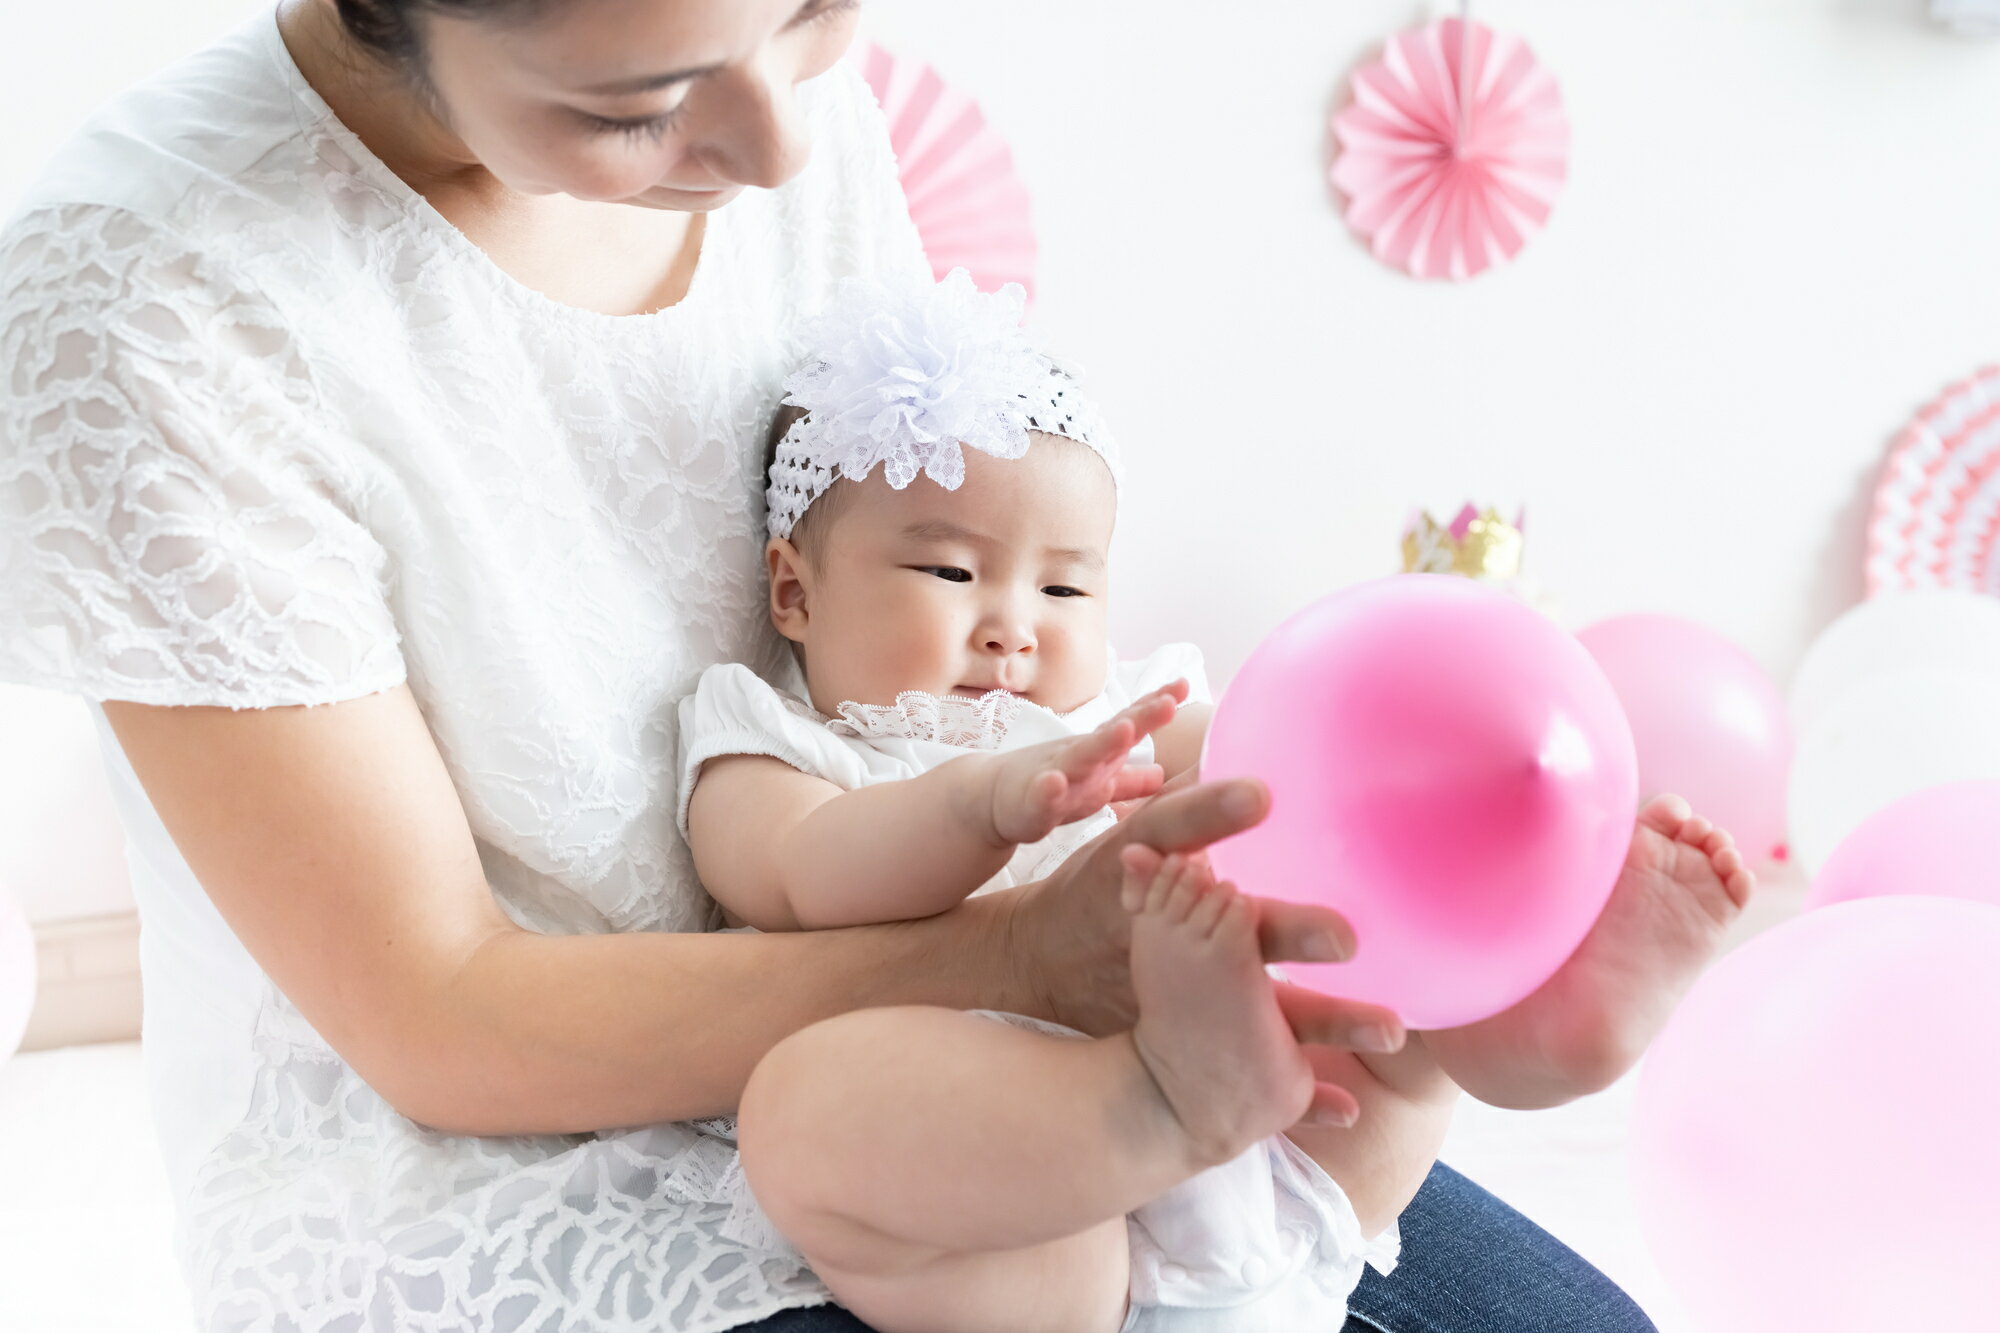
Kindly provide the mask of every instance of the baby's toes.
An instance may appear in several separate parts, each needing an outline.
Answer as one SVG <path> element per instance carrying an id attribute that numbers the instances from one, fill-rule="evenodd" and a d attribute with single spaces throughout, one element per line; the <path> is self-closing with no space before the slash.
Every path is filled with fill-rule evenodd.
<path id="1" fill-rule="evenodd" d="M 1233 888 L 1226 884 L 1219 885 L 1211 882 L 1201 886 L 1188 918 L 1188 927 L 1200 937 L 1206 937 L 1213 932 L 1225 909 L 1234 896 Z"/>
<path id="2" fill-rule="evenodd" d="M 1148 915 L 1161 913 L 1170 899 L 1177 884 L 1183 860 L 1178 854 L 1170 854 L 1161 862 L 1148 886 L 1145 898 L 1140 910 Z"/>
<path id="3" fill-rule="evenodd" d="M 1160 911 L 1165 920 L 1176 923 L 1184 922 L 1200 902 L 1202 897 L 1200 879 L 1187 857 L 1177 855 L 1171 859 L 1172 880 Z"/>
<path id="4" fill-rule="evenodd" d="M 1714 826 L 1706 819 L 1697 815 L 1692 815 L 1682 823 L 1677 835 L 1678 840 L 1688 845 L 1705 850 L 1705 844 L 1716 830 Z"/>
<path id="5" fill-rule="evenodd" d="M 1682 826 L 1692 814 L 1692 809 L 1685 799 L 1675 795 L 1668 794 L 1655 797 L 1644 806 L 1638 817 L 1639 823 L 1670 839 L 1678 837 Z"/>
<path id="6" fill-rule="evenodd" d="M 1726 845 L 1711 856 L 1711 863 L 1715 872 L 1734 905 L 1739 909 L 1745 906 L 1754 888 L 1754 877 L 1750 872 L 1740 852 L 1732 845 Z"/>

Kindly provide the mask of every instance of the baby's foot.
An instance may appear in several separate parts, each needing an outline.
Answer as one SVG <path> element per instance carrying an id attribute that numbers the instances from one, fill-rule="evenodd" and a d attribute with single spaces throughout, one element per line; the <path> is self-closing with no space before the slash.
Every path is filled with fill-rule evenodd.
<path id="1" fill-rule="evenodd" d="M 1133 1034 L 1139 1054 L 1184 1132 L 1195 1160 L 1206 1166 L 1230 1160 L 1252 1144 L 1298 1122 L 1314 1092 L 1314 1075 L 1277 1003 L 1258 945 L 1255 906 L 1229 883 L 1216 883 L 1205 855 L 1169 855 L 1149 883 L 1126 869 L 1125 904 L 1133 914 L 1130 974 L 1140 1013 Z"/>
<path id="2" fill-rule="evenodd" d="M 1469 1093 L 1506 1106 L 1516 1094 L 1546 1104 L 1545 1091 L 1555 1088 L 1574 1096 L 1606 1087 L 1637 1061 L 1720 946 L 1754 891 L 1754 878 L 1728 835 L 1695 815 L 1680 797 L 1663 796 L 1650 801 L 1639 817 L 1625 864 L 1601 914 L 1577 949 L 1546 983 L 1519 1004 L 1479 1024 L 1450 1031 L 1439 1062 Z"/>

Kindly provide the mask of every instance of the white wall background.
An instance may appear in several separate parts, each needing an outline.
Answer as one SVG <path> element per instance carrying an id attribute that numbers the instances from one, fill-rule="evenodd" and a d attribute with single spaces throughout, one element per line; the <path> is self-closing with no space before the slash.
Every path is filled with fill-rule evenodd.
<path id="1" fill-rule="evenodd" d="M 1464 285 L 1420 283 L 1377 263 L 1347 230 L 1324 184 L 1328 113 L 1345 99 L 1346 75 L 1393 31 L 1444 11 L 1420 0 L 983 0 L 868 0 L 866 28 L 977 97 L 1013 144 L 1043 243 L 1036 317 L 1084 364 L 1123 441 L 1132 475 L 1118 535 L 1115 634 L 1128 654 L 1173 637 L 1202 643 L 1219 686 L 1267 628 L 1320 592 L 1396 569 L 1398 533 L 1413 506 L 1445 515 L 1465 499 L 1529 507 L 1528 568 L 1577 624 L 1632 609 L 1690 615 L 1738 639 L 1784 680 L 1814 633 L 1859 596 L 1865 498 L 1893 433 L 1943 385 L 2000 356 L 2000 42 L 1966 40 L 1930 23 L 1922 0 L 1485 0 L 1476 15 L 1523 36 L 1560 81 L 1574 130 L 1570 180 L 1550 225 L 1514 263 Z M 0 208 L 94 103 L 259 8 L 264 0 L 71 0 L 12 8 L 0 48 Z M 0 809 L 0 868 L 37 918 L 117 909 L 116 889 L 9 875 L 7 832 L 29 826 Z"/>

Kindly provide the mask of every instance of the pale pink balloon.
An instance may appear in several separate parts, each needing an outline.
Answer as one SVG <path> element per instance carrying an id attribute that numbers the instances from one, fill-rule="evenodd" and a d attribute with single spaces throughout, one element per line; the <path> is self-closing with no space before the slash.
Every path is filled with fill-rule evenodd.
<path id="1" fill-rule="evenodd" d="M 1273 804 L 1265 822 L 1212 848 L 1217 872 L 1251 894 L 1327 905 L 1344 914 L 1359 938 L 1356 958 L 1345 964 L 1283 964 L 1292 980 L 1328 993 L 1389 1006 L 1414 1029 L 1456 1026 L 1496 1014 L 1532 992 L 1572 953 L 1604 906 L 1632 836 L 1636 778 L 1631 738 L 1614 693 L 1586 652 L 1555 623 L 1499 591 L 1456 576 L 1401 575 L 1353 587 L 1317 601 L 1279 626 L 1251 654 L 1217 703 L 1200 767 L 1203 780 L 1250 775 L 1269 785 Z"/>
<path id="2" fill-rule="evenodd" d="M 1959 900 L 1907 895 L 1841 903 L 1782 922 L 1721 958 L 1693 986 L 1643 1060 L 1630 1139 L 1632 1182 L 1646 1240 L 1659 1268 L 1704 1333 L 1878 1333 L 1884 1329 L 1969 1330 L 2000 1327 L 2000 1292 L 1991 1275 L 2000 1244 L 2000 1138 L 1992 1123 L 2000 1092 L 2000 908 Z"/>
<path id="3" fill-rule="evenodd" d="M 1597 622 L 1577 635 L 1609 678 L 1626 710 L 1637 749 L 1642 800 L 1671 791 L 1689 800 L 1696 813 L 1729 832 L 1753 865 L 1782 854 L 1786 829 L 1786 796 L 1793 741 L 1786 701 L 1770 675 L 1754 658 L 1727 638 L 1696 622 L 1663 615 L 1637 614 Z"/>
<path id="4" fill-rule="evenodd" d="M 2000 780 L 1980 780 L 1944 784 L 1915 792 L 1878 811 L 1839 844 L 1814 880 L 1803 905 L 1807 910 L 1865 897 L 1916 894 L 1960 898 L 2000 907 Z"/>

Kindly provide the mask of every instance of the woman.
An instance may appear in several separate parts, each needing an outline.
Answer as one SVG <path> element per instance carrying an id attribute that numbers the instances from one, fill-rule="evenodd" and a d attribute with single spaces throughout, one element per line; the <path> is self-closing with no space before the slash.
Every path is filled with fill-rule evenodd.
<path id="1" fill-rule="evenodd" d="M 760 613 L 761 440 L 801 320 L 848 273 L 923 264 L 876 107 L 841 55 L 854 32 L 853 0 L 292 0 L 115 102 L 67 148 L 0 234 L 1 498 L 13 601 L 0 607 L 0 676 L 90 697 L 127 827 L 143 933 L 148 1077 L 181 1221 L 178 1243 L 202 1328 L 840 1328 L 812 1274 L 745 1243 L 716 1199 L 735 1152 L 702 1121 L 729 1110 L 762 1052 L 804 1024 L 863 1005 L 910 1002 L 1016 1010 L 1104 1033 L 1130 1021 L 1116 857 L 1128 840 L 1164 851 L 1201 847 L 1261 819 L 1266 796 L 1254 782 L 1191 787 L 1155 798 L 1054 879 L 911 924 L 798 935 L 723 935 L 672 828 L 675 703 L 707 664 L 733 659 L 776 671 L 783 646 Z M 1354 1298 L 1361 1327 L 1651 1327 L 1611 1286 L 1512 1211 L 1441 1167 L 1404 1220 L 1406 1263 Z M 1264 937 L 1273 961 L 1338 954 L 1352 937 L 1332 913 L 1269 904 Z M 1301 1039 L 1339 1047 L 1379 1009 L 1287 992 Z"/>

